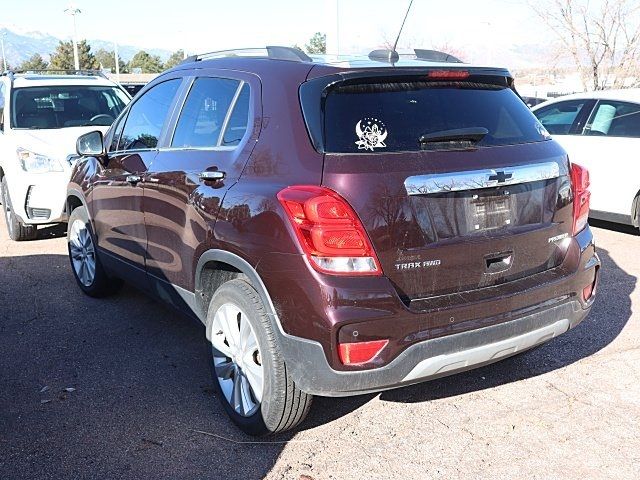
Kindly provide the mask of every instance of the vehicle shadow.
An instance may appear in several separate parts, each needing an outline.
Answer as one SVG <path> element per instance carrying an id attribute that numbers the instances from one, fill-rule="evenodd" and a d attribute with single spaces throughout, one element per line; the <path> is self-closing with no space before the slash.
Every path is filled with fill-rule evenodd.
<path id="1" fill-rule="evenodd" d="M 126 285 L 120 294 L 106 299 L 94 299 L 84 296 L 76 286 L 65 255 L 34 255 L 17 257 L 0 257 L 0 335 L 4 340 L 0 355 L 0 426 L 0 476 L 6 478 L 25 477 L 38 478 L 44 470 L 55 477 L 90 478 L 161 478 L 173 471 L 173 477 L 242 479 L 263 478 L 273 467 L 286 443 L 294 438 L 296 431 L 264 439 L 255 439 L 242 434 L 228 419 L 213 388 L 203 327 Z M 534 350 L 473 371 L 379 394 L 383 401 L 414 403 L 455 396 L 537 376 L 570 365 L 606 347 L 621 333 L 631 315 L 631 295 L 638 280 L 614 263 L 606 250 L 599 250 L 603 265 L 599 296 L 589 317 L 579 327 Z M 364 406 L 375 394 L 340 399 L 316 398 L 310 414 L 297 431 L 305 430 L 337 420 Z"/>
<path id="2" fill-rule="evenodd" d="M 640 230 L 637 228 L 630 225 L 623 224 L 593 219 L 590 218 L 589 221 L 590 226 L 595 227 L 601 228 L 631 235 L 638 236 L 640 235 Z"/>
<path id="3" fill-rule="evenodd" d="M 57 238 L 64 237 L 67 232 L 67 223 L 62 223 L 60 224 L 50 225 L 43 227 L 38 227 L 37 239 L 40 240 L 52 238 Z"/>
<path id="4" fill-rule="evenodd" d="M 76 285 L 66 255 L 0 256 L 0 336 L 4 341 L 0 353 L 0 478 L 164 478 L 192 478 L 261 479 L 271 470 L 285 445 L 295 432 L 261 440 L 245 436 L 229 420 L 214 392 L 203 327 L 126 285 L 118 295 L 103 299 L 85 297 Z"/>

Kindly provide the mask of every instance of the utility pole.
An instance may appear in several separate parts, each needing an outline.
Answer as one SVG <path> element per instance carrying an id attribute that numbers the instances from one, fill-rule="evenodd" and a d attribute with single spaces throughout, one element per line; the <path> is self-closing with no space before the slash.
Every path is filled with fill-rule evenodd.
<path id="1" fill-rule="evenodd" d="M 6 60 L 4 44 L 4 38 L 6 35 L 6 31 L 5 32 L 4 30 L 0 36 L 0 41 L 2 53 L 3 67 L 3 72 L 7 70 Z"/>
<path id="2" fill-rule="evenodd" d="M 116 80 L 119 84 L 120 80 L 119 57 L 118 52 L 118 43 L 114 41 L 114 48 L 115 64 L 115 68 Z"/>
<path id="3" fill-rule="evenodd" d="M 340 55 L 340 41 L 339 0 L 325 0 L 326 44 L 326 48 L 327 54 L 334 55 Z"/>
<path id="4" fill-rule="evenodd" d="M 66 14 L 67 13 L 73 17 L 73 38 L 72 38 L 74 58 L 74 65 L 76 70 L 80 70 L 79 55 L 78 50 L 77 39 L 77 35 L 76 16 L 81 13 L 81 10 L 75 7 L 74 4 L 70 4 L 68 8 L 64 10 Z"/>

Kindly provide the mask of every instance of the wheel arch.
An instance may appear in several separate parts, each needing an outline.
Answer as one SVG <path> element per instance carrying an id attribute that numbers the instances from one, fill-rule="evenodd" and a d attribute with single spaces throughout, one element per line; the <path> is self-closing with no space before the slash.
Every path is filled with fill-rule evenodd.
<path id="1" fill-rule="evenodd" d="M 84 206 L 87 210 L 90 220 L 91 218 L 84 197 L 81 192 L 74 189 L 68 189 L 65 204 L 65 212 L 69 217 L 76 208 Z"/>
<path id="2" fill-rule="evenodd" d="M 216 290 L 227 281 L 237 278 L 245 280 L 255 288 L 259 295 L 267 312 L 271 318 L 275 317 L 275 310 L 272 301 L 262 280 L 253 266 L 243 258 L 233 253 L 224 250 L 212 249 L 203 253 L 199 259 L 196 269 L 195 288 L 196 303 L 200 319 L 206 322 L 207 310 L 210 302 Z"/>

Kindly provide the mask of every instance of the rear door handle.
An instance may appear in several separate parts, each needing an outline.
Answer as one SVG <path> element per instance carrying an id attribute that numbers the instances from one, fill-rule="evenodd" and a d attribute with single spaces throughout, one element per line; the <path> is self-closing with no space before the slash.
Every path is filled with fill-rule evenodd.
<path id="1" fill-rule="evenodd" d="M 136 186 L 140 181 L 141 183 L 142 177 L 138 175 L 133 174 L 135 175 L 129 175 L 126 177 L 126 181 L 130 184 L 134 186 Z"/>
<path id="2" fill-rule="evenodd" d="M 225 172 L 219 171 L 204 171 L 199 174 L 199 178 L 204 181 L 219 181 L 224 179 L 225 177 Z"/>

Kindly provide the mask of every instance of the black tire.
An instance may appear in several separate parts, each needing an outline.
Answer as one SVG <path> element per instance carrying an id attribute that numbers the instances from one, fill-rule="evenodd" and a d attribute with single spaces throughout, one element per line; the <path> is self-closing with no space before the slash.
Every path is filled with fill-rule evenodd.
<path id="1" fill-rule="evenodd" d="M 301 391 L 287 373 L 287 368 L 270 321 L 258 292 L 246 280 L 234 279 L 223 284 L 214 294 L 208 309 L 207 322 L 207 334 L 214 385 L 223 407 L 234 423 L 248 435 L 261 436 L 285 431 L 296 427 L 308 414 L 313 397 Z M 232 304 L 238 307 L 245 315 L 256 337 L 263 374 L 263 384 L 262 399 L 253 415 L 245 416 L 238 413 L 226 398 L 214 366 L 214 348 L 212 344 L 214 319 L 216 313 L 224 304 Z M 218 359 L 222 355 L 218 352 Z M 233 362 L 229 356 L 229 362 Z"/>
<path id="2" fill-rule="evenodd" d="M 2 200 L 3 211 L 10 239 L 16 241 L 25 241 L 37 239 L 37 226 L 33 225 L 27 225 L 21 222 L 15 214 L 13 210 L 8 188 L 6 175 L 0 183 L 0 193 Z"/>
<path id="3" fill-rule="evenodd" d="M 97 298 L 105 297 L 113 294 L 120 290 L 123 284 L 122 280 L 107 275 L 100 261 L 97 249 L 95 247 L 96 243 L 87 212 L 84 206 L 74 209 L 69 218 L 67 233 L 67 243 L 71 269 L 78 285 L 83 292 L 89 296 Z M 74 261 L 72 254 L 72 242 L 75 238 L 77 231 L 74 231 L 74 224 L 78 223 L 78 227 L 84 226 L 88 235 L 87 241 L 91 242 L 93 254 L 88 253 L 85 257 L 93 257 L 95 264 L 95 273 L 88 279 L 84 281 L 80 278 L 78 269 Z"/>

